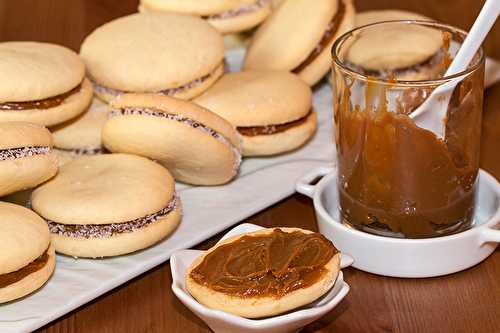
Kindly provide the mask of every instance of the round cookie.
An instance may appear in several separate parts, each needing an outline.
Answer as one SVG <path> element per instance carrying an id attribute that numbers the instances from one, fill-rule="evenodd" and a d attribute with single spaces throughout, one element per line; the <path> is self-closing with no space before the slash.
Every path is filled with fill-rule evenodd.
<path id="1" fill-rule="evenodd" d="M 141 14 L 137 13 L 108 22 L 91 33 L 82 44 L 80 54 L 86 64 L 88 74 L 94 84 L 94 89 L 98 97 L 108 102 L 117 96 L 127 92 L 144 92 L 175 96 L 184 99 L 190 99 L 200 94 L 213 84 L 223 74 L 224 46 L 222 36 L 205 21 L 197 17 L 165 12 L 161 13 L 148 12 Z"/>
<path id="2" fill-rule="evenodd" d="M 396 27 L 390 25 L 374 26 L 370 31 L 362 32 L 349 48 L 346 59 L 351 67 L 367 75 L 388 78 L 395 78 L 399 80 L 425 80 L 435 78 L 443 74 L 446 69 L 449 58 L 442 33 L 435 29 L 420 26 L 400 25 Z M 355 23 L 357 27 L 384 21 L 399 20 L 417 20 L 432 21 L 427 17 L 416 13 L 399 10 L 373 10 L 356 14 Z"/>
<path id="3" fill-rule="evenodd" d="M 311 138 L 317 128 L 317 118 L 315 113 L 312 109 L 312 93 L 310 87 L 294 74 L 287 72 L 246 71 L 225 74 L 212 88 L 194 100 L 194 102 L 216 113 L 233 124 L 242 136 L 243 156 L 273 155 L 293 150 L 301 146 Z"/>
<path id="4" fill-rule="evenodd" d="M 257 231 L 236 236 L 223 241 L 219 243 L 207 251 L 193 262 L 187 270 L 186 279 L 186 287 L 190 294 L 199 302 L 207 307 L 223 311 L 247 318 L 259 318 L 272 316 L 289 311 L 312 302 L 328 292 L 334 285 L 340 270 L 340 253 L 335 251 L 330 259 L 321 267 L 324 271 L 320 278 L 311 285 L 293 290 L 279 296 L 271 295 L 246 296 L 230 295 L 216 290 L 195 280 L 191 274 L 203 261 L 207 256 L 219 248 L 237 241 L 241 238 L 247 236 L 259 236 L 268 235 L 278 229 L 285 233 L 300 232 L 304 234 L 313 234 L 313 232 L 298 228 L 272 228 Z M 247 272 L 254 268 L 255 266 L 247 267 Z M 232 274 L 238 276 L 239 271 Z M 235 258 L 236 261 L 241 258 Z M 266 253 L 269 258 L 270 254 Z"/>
<path id="5" fill-rule="evenodd" d="M 271 11 L 271 5 L 270 0 L 241 0 L 209 1 L 189 1 L 167 0 L 160 1 L 156 0 L 142 0 L 139 9 L 140 12 L 155 11 L 168 11 L 200 16 L 205 19 L 221 33 L 226 34 L 240 32 L 251 29 L 259 24 L 267 18 Z"/>
<path id="6" fill-rule="evenodd" d="M 7 79 L 0 81 L 0 121 L 25 121 L 47 126 L 55 125 L 73 118 L 84 111 L 88 106 L 92 98 L 92 87 L 89 81 L 84 78 L 85 72 L 84 65 L 76 53 L 62 46 L 47 43 L 29 42 L 2 42 L 0 46 L 0 76 Z"/>
<path id="7" fill-rule="evenodd" d="M 51 128 L 54 141 L 54 150 L 58 157 L 61 166 L 79 156 L 100 154 L 104 152 L 101 140 L 101 130 L 108 118 L 107 105 L 95 97 L 89 109 L 81 115 L 76 118 L 64 123 Z"/>
<path id="8" fill-rule="evenodd" d="M 55 268 L 55 256 L 54 249 L 50 242 L 50 235 L 46 223 L 37 214 L 26 208 L 10 203 L 0 202 L 0 253 L 3 253 L 0 257 L 0 303 L 8 302 L 22 297 L 42 287 L 50 277 Z"/>
<path id="9" fill-rule="evenodd" d="M 57 172 L 57 159 L 52 150 L 53 143 L 51 134 L 47 129 L 42 126 L 34 124 L 22 122 L 0 122 L 0 196 L 34 187 L 54 176 Z"/>
<path id="10" fill-rule="evenodd" d="M 193 103 L 166 96 L 147 94 L 128 94 L 114 100 L 111 104 L 110 118 L 106 123 L 103 129 L 102 138 L 105 146 L 109 151 L 134 154 L 151 158 L 167 167 L 176 180 L 195 185 L 217 185 L 226 183 L 236 176 L 241 160 L 239 135 L 229 122 L 213 113 Z"/>
<path id="11" fill-rule="evenodd" d="M 351 0 L 295 0 L 282 2 L 271 15 L 257 30 L 248 48 L 244 64 L 244 70 L 277 70 L 293 72 L 310 85 L 317 83 L 330 69 L 331 59 L 330 50 L 336 38 L 354 27 L 354 7 Z"/>
<path id="12" fill-rule="evenodd" d="M 57 252 L 76 257 L 88 257 L 92 258 L 114 256 L 133 252 L 151 246 L 168 236 L 179 224 L 181 217 L 181 201 L 175 194 L 175 183 L 168 170 L 154 162 L 142 157 L 123 154 L 105 154 L 93 156 L 84 156 L 62 166 L 57 176 L 33 191 L 31 201 L 33 210 L 43 217 L 48 223 L 53 243 Z"/>

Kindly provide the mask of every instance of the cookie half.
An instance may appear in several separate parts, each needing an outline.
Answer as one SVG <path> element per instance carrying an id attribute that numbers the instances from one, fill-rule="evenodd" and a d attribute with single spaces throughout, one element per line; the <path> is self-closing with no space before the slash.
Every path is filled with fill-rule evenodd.
<path id="1" fill-rule="evenodd" d="M 331 62 L 330 50 L 335 40 L 344 33 L 353 28 L 355 10 L 351 0 L 296 0 L 282 2 L 264 23 L 257 30 L 248 48 L 244 64 L 244 70 L 280 70 L 293 72 L 310 85 L 314 85 L 329 71 Z"/>
<path id="2" fill-rule="evenodd" d="M 166 12 L 162 13 L 151 12 L 121 17 L 105 24 L 94 31 L 86 38 L 81 47 L 80 54 L 86 64 L 88 75 L 93 82 L 97 96 L 107 102 L 120 95 L 130 92 L 144 92 L 172 96 L 184 99 L 189 99 L 200 94 L 213 84 L 223 73 L 224 46 L 222 36 L 208 23 L 197 17 Z"/>
<path id="3" fill-rule="evenodd" d="M 88 110 L 76 118 L 56 126 L 50 128 L 54 141 L 54 151 L 57 155 L 59 160 L 59 164 L 62 165 L 80 156 L 93 155 L 101 154 L 105 151 L 102 145 L 101 138 L 101 130 L 108 118 L 108 105 L 95 97 L 92 103 Z"/>
<path id="4" fill-rule="evenodd" d="M 29 294 L 43 286 L 53 273 L 55 265 L 55 256 L 54 249 L 50 242 L 50 235 L 46 224 L 37 214 L 26 208 L 9 203 L 0 202 L 0 253 L 3 253 L 0 257 L 0 303 L 8 302 L 22 297 Z"/>
<path id="5" fill-rule="evenodd" d="M 0 121 L 25 121 L 50 126 L 66 121 L 83 112 L 88 106 L 92 98 L 92 87 L 89 81 L 84 78 L 84 65 L 76 53 L 64 47 L 53 44 L 33 42 L 5 42 L 0 44 L 0 76 L 9 79 L 0 81 Z"/>
<path id="6" fill-rule="evenodd" d="M 322 235 L 298 228 L 273 228 L 240 235 L 219 243 L 194 261 L 187 271 L 186 286 L 190 294 L 199 302 L 205 306 L 247 318 L 259 318 L 277 315 L 310 303 L 322 296 L 334 285 L 340 269 L 340 254 L 329 240 Z"/>
<path id="7" fill-rule="evenodd" d="M 32 194 L 31 201 L 33 210 L 45 219 L 51 233 L 52 241 L 57 252 L 76 257 L 105 257 L 125 254 L 146 248 L 160 241 L 172 233 L 181 220 L 181 203 L 175 192 L 175 183 L 169 172 L 159 164 L 142 157 L 123 154 L 105 154 L 78 158 L 62 166 L 57 176 L 36 189 Z"/>
<path id="8" fill-rule="evenodd" d="M 58 171 L 57 158 L 52 151 L 53 143 L 52 136 L 48 130 L 42 126 L 30 123 L 20 122 L 0 122 L 0 196 L 34 187 L 54 176 Z"/>
<path id="9" fill-rule="evenodd" d="M 165 96 L 142 94 L 128 94 L 116 99 L 111 104 L 110 118 L 104 126 L 102 136 L 104 145 L 109 151 L 134 154 L 151 158 L 168 168 L 176 180 L 195 185 L 215 185 L 227 183 L 236 176 L 241 161 L 240 144 L 240 136 L 229 122 L 217 115 L 193 103 Z"/>
<path id="10" fill-rule="evenodd" d="M 214 86 L 205 93 L 194 100 L 194 102 L 216 113 L 234 125 L 241 136 L 244 156 L 261 156 L 278 154 L 290 151 L 300 147 L 312 137 L 317 127 L 317 118 L 315 113 L 312 109 L 312 93 L 310 87 L 294 74 L 287 72 L 257 71 L 226 73 Z"/>

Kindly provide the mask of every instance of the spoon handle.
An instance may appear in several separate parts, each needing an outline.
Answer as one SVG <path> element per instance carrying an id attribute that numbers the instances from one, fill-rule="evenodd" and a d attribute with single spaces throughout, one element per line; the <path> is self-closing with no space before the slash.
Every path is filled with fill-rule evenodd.
<path id="1" fill-rule="evenodd" d="M 500 12 L 500 0 L 486 0 L 486 1 L 478 16 L 463 43 L 451 64 L 446 72 L 445 76 L 453 75 L 466 69 L 484 40 L 486 36 L 495 22 Z"/>

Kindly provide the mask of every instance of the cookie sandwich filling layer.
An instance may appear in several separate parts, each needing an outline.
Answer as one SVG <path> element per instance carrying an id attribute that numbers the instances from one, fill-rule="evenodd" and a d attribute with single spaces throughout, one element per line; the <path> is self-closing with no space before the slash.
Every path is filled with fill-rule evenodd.
<path id="1" fill-rule="evenodd" d="M 88 239 L 93 238 L 107 238 L 124 233 L 127 233 L 136 231 L 146 227 L 156 222 L 170 213 L 178 207 L 180 199 L 174 194 L 172 200 L 163 208 L 156 212 L 137 219 L 120 223 L 102 224 L 89 224 L 85 225 L 63 224 L 46 219 L 49 229 L 51 233 L 63 236 L 77 238 L 84 238 Z"/>
<path id="2" fill-rule="evenodd" d="M 48 249 L 41 255 L 33 261 L 27 265 L 18 270 L 4 274 L 0 274 L 0 288 L 6 287 L 20 281 L 29 275 L 38 271 L 42 269 L 47 263 L 49 258 Z"/>
<path id="3" fill-rule="evenodd" d="M 237 127 L 237 131 L 244 136 L 249 136 L 270 135 L 275 134 L 286 131 L 292 128 L 302 125 L 306 122 L 308 117 L 312 114 L 312 109 L 308 114 L 303 117 L 293 121 L 287 123 L 271 125 L 261 126 L 255 126 Z"/>
<path id="4" fill-rule="evenodd" d="M 82 87 L 82 83 L 67 92 L 51 97 L 39 100 L 28 101 L 20 102 L 6 102 L 0 103 L 0 111 L 17 111 L 38 109 L 42 110 L 51 108 L 59 106 L 67 99 L 71 96 L 79 93 Z"/>
<path id="5" fill-rule="evenodd" d="M 342 22 L 345 15 L 346 10 L 345 5 L 342 0 L 338 0 L 338 8 L 337 12 L 329 23 L 320 41 L 304 61 L 291 71 L 294 73 L 299 73 L 316 60 L 316 59 L 330 44 L 334 42 L 336 34 Z"/>
<path id="6" fill-rule="evenodd" d="M 194 88 L 200 85 L 206 81 L 210 78 L 215 75 L 216 71 L 224 64 L 222 62 L 221 65 L 217 66 L 212 72 L 183 85 L 178 87 L 170 88 L 154 92 L 152 93 L 169 96 L 174 96 L 178 94 Z M 89 77 L 89 80 L 93 83 L 94 91 L 98 93 L 111 95 L 113 96 L 117 96 L 128 93 L 131 93 L 131 91 L 120 90 L 104 86 L 100 84 L 93 78 Z"/>
<path id="7" fill-rule="evenodd" d="M 51 148 L 47 146 L 30 146 L 26 147 L 15 148 L 5 149 L 0 149 L 0 161 L 12 160 L 22 158 L 29 157 L 37 155 L 41 155 L 48 154 L 51 150 Z"/>
<path id="8" fill-rule="evenodd" d="M 56 147 L 57 150 L 65 152 L 75 156 L 91 156 L 106 153 L 107 151 L 103 147 L 91 148 L 76 148 L 72 149 L 66 148 L 60 148 Z"/>
<path id="9" fill-rule="evenodd" d="M 130 107 L 131 108 L 113 109 L 110 113 L 110 117 L 129 115 L 139 115 L 152 116 L 159 117 L 174 121 L 180 122 L 211 136 L 213 138 L 221 142 L 230 148 L 235 156 L 235 160 L 234 169 L 237 170 L 241 162 L 241 154 L 239 150 L 228 140 L 221 134 L 209 127 L 195 120 L 176 114 L 167 113 L 150 108 L 146 108 Z"/>
<path id="10" fill-rule="evenodd" d="M 248 4 L 244 4 L 240 6 L 230 10 L 217 14 L 206 16 L 201 17 L 208 20 L 217 20 L 228 19 L 243 15 L 249 14 L 259 10 L 269 5 L 271 0 L 259 0 L 255 2 Z"/>

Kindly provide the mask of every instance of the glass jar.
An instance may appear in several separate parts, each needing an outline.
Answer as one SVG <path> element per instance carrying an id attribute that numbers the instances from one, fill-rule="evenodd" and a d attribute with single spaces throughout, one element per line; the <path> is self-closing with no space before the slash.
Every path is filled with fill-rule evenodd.
<path id="1" fill-rule="evenodd" d="M 333 63 L 332 81 L 335 133 L 338 163 L 338 186 L 341 215 L 344 223 L 359 230 L 384 236 L 410 238 L 436 237 L 462 231 L 470 227 L 473 222 L 477 178 L 479 165 L 479 151 L 483 97 L 484 59 L 482 50 L 478 51 L 466 71 L 447 77 L 442 76 L 466 35 L 463 31 L 447 25 L 422 21 L 389 21 L 360 27 L 338 38 L 332 49 Z M 412 117 L 412 113 L 434 89 L 452 80 L 459 81 L 452 94 L 447 109 L 443 137 L 421 127 Z M 422 40 L 430 44 L 418 45 Z"/>

